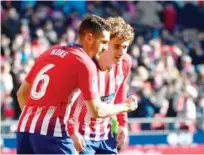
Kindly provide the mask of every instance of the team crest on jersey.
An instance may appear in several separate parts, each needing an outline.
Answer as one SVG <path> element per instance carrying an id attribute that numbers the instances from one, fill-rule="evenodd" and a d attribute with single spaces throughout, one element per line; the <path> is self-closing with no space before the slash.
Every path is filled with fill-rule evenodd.
<path id="1" fill-rule="evenodd" d="M 116 84 L 119 85 L 122 83 L 124 77 L 123 74 L 120 74 L 116 76 Z"/>
<path id="2" fill-rule="evenodd" d="M 94 76 L 92 79 L 92 89 L 94 92 L 98 92 L 98 81 L 97 76 Z"/>

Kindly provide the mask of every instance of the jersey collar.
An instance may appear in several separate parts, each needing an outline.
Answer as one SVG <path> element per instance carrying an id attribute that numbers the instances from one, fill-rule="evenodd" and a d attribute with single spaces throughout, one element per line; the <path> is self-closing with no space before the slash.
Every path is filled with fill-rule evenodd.
<path id="1" fill-rule="evenodd" d="M 75 47 L 82 48 L 82 45 L 75 43 L 70 43 L 72 44 L 68 45 L 68 47 Z"/>

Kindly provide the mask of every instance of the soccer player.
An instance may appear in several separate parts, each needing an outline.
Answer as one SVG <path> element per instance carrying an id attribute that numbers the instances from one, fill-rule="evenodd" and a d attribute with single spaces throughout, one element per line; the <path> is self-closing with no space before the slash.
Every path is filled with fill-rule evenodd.
<path id="1" fill-rule="evenodd" d="M 40 56 L 37 59 L 33 67 L 22 84 L 17 93 L 19 104 L 22 110 L 22 113 L 19 119 L 17 130 L 17 154 L 30 154 L 34 153 L 39 154 L 73 154 L 74 149 L 72 141 L 66 129 L 67 122 L 72 104 L 77 96 L 80 89 L 94 118 L 108 116 L 123 111 L 130 111 L 135 109 L 135 105 L 133 101 L 131 105 L 126 102 L 125 106 L 120 106 L 114 107 L 115 110 L 111 113 L 103 113 L 103 108 L 107 107 L 106 105 L 102 106 L 97 106 L 100 100 L 98 96 L 97 77 L 97 70 L 95 65 L 91 58 L 95 57 L 107 50 L 110 37 L 110 27 L 106 20 L 100 17 L 93 15 L 88 15 L 82 22 L 79 28 L 78 39 L 77 43 L 65 46 L 57 46 L 52 47 L 46 51 Z"/>
<path id="2" fill-rule="evenodd" d="M 116 105 L 124 103 L 126 99 L 126 80 L 131 68 L 131 58 L 126 54 L 129 46 L 132 42 L 134 38 L 134 31 L 132 27 L 128 24 L 120 17 L 111 17 L 106 20 L 110 23 L 112 28 L 111 32 L 111 36 L 109 44 L 109 48 L 108 52 L 103 52 L 99 58 L 95 60 L 99 67 L 98 71 L 99 79 L 99 92 L 101 97 L 101 101 L 109 105 L 114 103 Z M 70 117 L 68 125 L 68 130 L 73 140 L 76 150 L 80 152 L 80 154 L 117 154 L 117 148 L 126 141 L 128 135 L 127 122 L 127 112 L 120 113 L 116 115 L 119 126 L 118 131 L 116 139 L 111 132 L 111 117 L 106 118 L 102 119 L 100 118 L 96 119 L 92 118 L 90 112 L 87 107 L 85 103 L 83 94 L 80 94 L 79 98 L 74 103 L 71 110 Z"/>

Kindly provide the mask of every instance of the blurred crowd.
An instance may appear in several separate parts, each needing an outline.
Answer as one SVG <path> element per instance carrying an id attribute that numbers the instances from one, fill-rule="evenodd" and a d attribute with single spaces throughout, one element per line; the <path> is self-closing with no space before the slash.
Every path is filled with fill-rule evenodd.
<path id="1" fill-rule="evenodd" d="M 53 44 L 66 45 L 75 41 L 77 29 L 83 17 L 88 13 L 100 15 L 104 17 L 113 16 L 121 16 L 135 28 L 136 37 L 128 52 L 132 57 L 133 64 L 131 73 L 128 80 L 128 94 L 137 94 L 139 101 L 139 106 L 137 110 L 129 114 L 130 118 L 141 117 L 149 118 L 154 117 L 162 118 L 167 117 L 179 117 L 191 119 L 190 121 L 173 125 L 182 128 L 187 128 L 192 131 L 199 129 L 204 130 L 204 31 L 204 3 L 201 1 L 188 2 L 180 1 L 166 2 L 162 1 L 158 2 L 154 1 L 129 2 L 103 1 L 66 1 L 46 2 L 33 0 L 31 1 L 7 1 L 1 2 L 1 82 L 0 86 L 1 100 L 1 117 L 3 120 L 7 119 L 18 119 L 20 112 L 16 96 L 17 90 L 34 63 L 36 58 Z M 159 129 L 165 128 L 164 124 L 155 122 L 142 124 L 140 128 L 144 130 Z"/>

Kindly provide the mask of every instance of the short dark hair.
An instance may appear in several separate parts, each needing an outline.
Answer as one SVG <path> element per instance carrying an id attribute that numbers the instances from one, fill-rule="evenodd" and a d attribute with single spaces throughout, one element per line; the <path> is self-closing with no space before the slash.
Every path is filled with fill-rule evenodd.
<path id="1" fill-rule="evenodd" d="M 109 31 L 111 30 L 111 28 L 108 22 L 104 19 L 103 18 L 96 15 L 91 15 L 93 14 L 89 15 L 82 21 L 82 22 L 79 27 L 79 33 L 78 31 L 79 35 L 85 34 L 83 33 L 87 32 L 98 33 L 102 33 L 104 30 Z"/>

